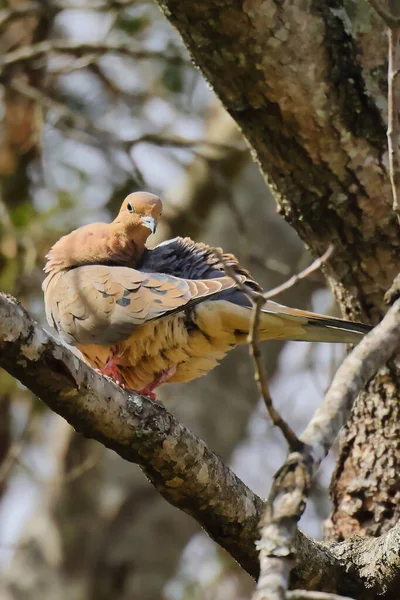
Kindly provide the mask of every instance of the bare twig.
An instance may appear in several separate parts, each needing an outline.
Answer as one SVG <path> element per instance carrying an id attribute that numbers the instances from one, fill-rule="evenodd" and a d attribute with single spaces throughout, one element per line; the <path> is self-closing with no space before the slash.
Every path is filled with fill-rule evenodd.
<path id="1" fill-rule="evenodd" d="M 253 309 L 249 336 L 248 338 L 250 351 L 254 364 L 254 375 L 259 393 L 263 399 L 272 423 L 280 429 L 286 440 L 291 451 L 300 450 L 303 446 L 302 444 L 292 429 L 281 416 L 274 406 L 269 390 L 265 369 L 262 360 L 262 356 L 259 344 L 259 330 L 260 312 L 265 302 L 263 295 L 258 295 L 256 300 L 252 298 L 253 304 Z"/>
<path id="2" fill-rule="evenodd" d="M 242 291 L 247 294 L 253 304 L 253 309 L 250 329 L 248 338 L 250 351 L 254 364 L 255 379 L 259 393 L 263 399 L 272 422 L 276 426 L 281 430 L 288 444 L 291 451 L 302 450 L 302 444 L 292 429 L 285 421 L 274 407 L 273 403 L 269 390 L 266 373 L 262 361 L 262 357 L 259 345 L 259 329 L 260 313 L 265 302 L 269 299 L 288 289 L 320 268 L 331 256 L 335 247 L 331 244 L 323 255 L 301 272 L 293 276 L 283 284 L 267 292 L 259 291 L 254 290 L 242 282 L 235 272 L 232 266 L 225 258 L 221 252 L 217 250 L 215 253 L 219 260 L 222 264 L 227 275 L 231 277 Z"/>
<path id="3" fill-rule="evenodd" d="M 367 0 L 387 25 L 388 29 L 388 120 L 387 136 L 388 144 L 390 178 L 393 200 L 393 208 L 400 224 L 400 153 L 399 140 L 400 132 L 399 111 L 400 105 L 399 101 L 398 82 L 397 82 L 400 70 L 399 42 L 400 36 L 400 9 L 398 1 L 389 0 L 389 11 L 381 5 L 380 0 Z"/>
<path id="4" fill-rule="evenodd" d="M 15 459 L 15 461 L 19 466 L 23 470 L 27 473 L 32 480 L 41 485 L 52 486 L 62 485 L 71 483 L 78 479 L 91 470 L 99 463 L 99 459 L 100 457 L 98 452 L 93 452 L 92 455 L 88 456 L 80 463 L 67 472 L 59 476 L 53 477 L 50 479 L 39 476 L 32 467 L 22 460 L 19 454 Z"/>
<path id="5" fill-rule="evenodd" d="M 297 523 L 304 511 L 310 485 L 311 478 L 328 452 L 339 431 L 348 418 L 353 404 L 358 394 L 381 365 L 388 361 L 400 346 L 400 300 L 397 300 L 381 323 L 371 331 L 345 359 L 339 368 L 321 405 L 317 410 L 300 439 L 304 444 L 303 451 L 289 454 L 287 461 L 275 476 L 262 525 L 262 533 L 260 545 L 260 558 L 261 572 L 254 600 L 283 600 L 288 586 L 288 579 L 295 549 L 294 543 Z"/>
<path id="6" fill-rule="evenodd" d="M 73 127 L 61 127 L 58 121 L 57 126 L 79 142 L 90 144 L 94 141 L 98 144 L 103 144 L 106 153 L 110 155 L 110 146 L 114 145 L 115 148 L 119 148 L 124 152 L 131 163 L 134 175 L 140 184 L 144 186 L 144 178 L 133 157 L 131 151 L 131 143 L 120 139 L 110 132 L 99 129 L 86 118 L 70 109 L 64 104 L 48 96 L 42 91 L 29 85 L 22 81 L 16 80 L 9 83 L 10 87 L 22 94 L 34 100 L 41 106 L 53 111 L 60 119 L 64 119 L 68 123 L 72 123 Z"/>
<path id="7" fill-rule="evenodd" d="M 399 59 L 399 49 L 400 27 L 393 27 L 388 31 L 389 44 L 388 57 L 389 55 L 388 66 L 388 127 L 387 131 L 390 171 L 390 179 L 392 188 L 393 202 L 393 207 L 400 223 L 400 157 L 399 138 L 400 128 L 398 112 L 399 110 L 398 78 L 400 66 Z"/>
<path id="8" fill-rule="evenodd" d="M 23 61 L 34 59 L 52 52 L 67 53 L 71 53 L 78 56 L 88 54 L 101 56 L 106 53 L 111 53 L 120 54 L 136 60 L 158 60 L 167 61 L 175 64 L 191 66 L 190 62 L 178 54 L 174 55 L 167 52 L 157 52 L 138 50 L 136 46 L 127 43 L 97 42 L 75 42 L 67 40 L 47 40 L 34 44 L 23 46 L 17 49 L 4 54 L 0 59 L 0 69 L 12 64 Z"/>
<path id="9" fill-rule="evenodd" d="M 334 594 L 322 592 L 318 592 L 301 590 L 295 590 L 286 592 L 286 600 L 352 600 L 351 597 Z"/>
<path id="10" fill-rule="evenodd" d="M 132 147 L 141 143 L 148 143 L 163 147 L 186 148 L 194 148 L 200 146 L 210 147 L 225 150 L 233 150 L 230 146 L 206 140 L 189 140 L 176 136 L 169 136 L 162 134 L 144 134 L 138 137 L 129 139 L 122 139 L 111 132 L 98 127 L 81 114 L 78 114 L 63 103 L 49 96 L 41 90 L 33 87 L 21 80 L 13 80 L 8 85 L 18 92 L 34 100 L 40 105 L 52 111 L 67 123 L 72 123 L 74 127 L 61 127 L 71 137 L 83 143 L 89 143 L 95 140 L 99 143 L 103 142 L 103 147 L 107 150 L 111 144 L 123 150 L 131 162 L 136 176 L 140 183 L 144 185 L 144 180 L 131 153 Z M 60 127 L 59 121 L 56 126 Z"/>
<path id="11" fill-rule="evenodd" d="M 12 469 L 15 463 L 19 463 L 20 456 L 24 449 L 29 433 L 30 427 L 31 427 L 34 415 L 34 411 L 33 406 L 31 406 L 26 422 L 22 431 L 18 439 L 13 442 L 9 448 L 7 454 L 3 460 L 2 464 L 0 466 L 0 483 L 4 481 L 7 477 Z"/>
<path id="12" fill-rule="evenodd" d="M 171 136 L 156 134 L 143 134 L 141 136 L 127 140 L 132 146 L 142 143 L 151 143 L 160 146 L 179 148 L 191 148 L 199 146 L 202 146 L 210 148 L 214 150 L 229 151 L 235 150 L 245 153 L 247 149 L 240 147 L 221 143 L 211 140 L 204 139 L 194 140 L 190 140 L 177 136 Z"/>
<path id="13" fill-rule="evenodd" d="M 393 15 L 390 11 L 383 7 L 380 0 L 366 0 L 374 9 L 378 15 L 379 15 L 389 28 L 394 28 L 400 26 L 400 16 Z"/>
<path id="14" fill-rule="evenodd" d="M 253 359 L 254 365 L 255 379 L 259 393 L 263 398 L 265 404 L 269 415 L 273 424 L 279 428 L 284 436 L 291 450 L 301 449 L 302 445 L 294 432 L 275 409 L 269 392 L 266 373 L 262 361 L 262 357 L 259 345 L 258 336 L 260 313 L 265 301 L 261 288 L 257 291 L 251 288 L 242 281 L 235 271 L 232 265 L 226 258 L 219 249 L 215 249 L 214 253 L 222 265 L 226 274 L 234 280 L 237 285 L 249 298 L 253 304 L 252 318 L 248 336 L 250 352 Z"/>
<path id="15" fill-rule="evenodd" d="M 39 13 L 43 8 L 41 8 L 39 2 L 27 2 L 23 4 L 15 4 L 14 6 L 6 8 L 0 11 L 0 27 L 4 27 L 6 25 L 12 20 L 21 16 L 25 17 L 31 14 Z"/>
<path id="16" fill-rule="evenodd" d="M 297 274 L 295 274 L 282 284 L 264 293 L 264 299 L 268 300 L 289 289 L 295 285 L 300 281 L 308 277 L 313 273 L 321 268 L 329 259 L 332 255 L 334 251 L 334 245 L 330 244 L 328 248 L 322 256 L 318 258 L 311 264 L 303 270 Z"/>

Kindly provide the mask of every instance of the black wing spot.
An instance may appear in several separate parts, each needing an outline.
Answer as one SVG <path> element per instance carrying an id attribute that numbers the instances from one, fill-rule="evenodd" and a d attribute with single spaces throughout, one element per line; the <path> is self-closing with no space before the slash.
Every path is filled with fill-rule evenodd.
<path id="1" fill-rule="evenodd" d="M 131 302 L 131 300 L 125 297 L 123 297 L 116 301 L 116 304 L 120 306 L 125 307 L 129 306 Z"/>
<path id="2" fill-rule="evenodd" d="M 160 290 L 157 288 L 151 288 L 152 292 L 153 292 L 160 295 L 164 295 L 168 292 L 165 290 Z"/>

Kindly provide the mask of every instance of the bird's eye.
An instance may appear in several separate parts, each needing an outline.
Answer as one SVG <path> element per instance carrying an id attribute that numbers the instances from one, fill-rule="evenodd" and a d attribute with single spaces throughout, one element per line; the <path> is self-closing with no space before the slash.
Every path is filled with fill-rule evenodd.
<path id="1" fill-rule="evenodd" d="M 136 211 L 134 207 L 133 207 L 131 203 L 127 203 L 127 210 L 131 213 L 135 213 Z"/>
<path id="2" fill-rule="evenodd" d="M 162 212 L 161 213 L 160 211 L 159 216 L 162 216 Z"/>

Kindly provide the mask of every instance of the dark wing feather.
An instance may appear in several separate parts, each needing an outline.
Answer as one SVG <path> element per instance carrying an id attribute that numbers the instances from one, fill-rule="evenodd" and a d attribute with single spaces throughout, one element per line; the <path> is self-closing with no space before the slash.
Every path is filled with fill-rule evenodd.
<path id="1" fill-rule="evenodd" d="M 205 244 L 195 242 L 189 238 L 176 237 L 160 244 L 153 249 L 146 249 L 140 262 L 136 267 L 139 271 L 158 273 L 164 273 L 187 279 L 209 279 L 218 278 L 226 274 L 223 265 L 216 255 L 213 248 Z M 244 281 L 252 289 L 262 291 L 260 287 L 251 276 L 249 272 L 240 266 L 236 258 L 231 254 L 223 254 L 225 260 Z M 251 306 L 249 299 L 243 292 L 237 289 L 225 290 L 212 298 L 218 300 L 224 299 L 242 306 Z"/>

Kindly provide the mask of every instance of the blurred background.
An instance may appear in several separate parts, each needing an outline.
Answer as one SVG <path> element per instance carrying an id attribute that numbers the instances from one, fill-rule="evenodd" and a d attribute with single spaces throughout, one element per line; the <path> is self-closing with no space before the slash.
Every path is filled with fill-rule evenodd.
<path id="1" fill-rule="evenodd" d="M 62 235 L 83 224 L 113 219 L 125 195 L 141 188 L 160 195 L 164 201 L 163 222 L 150 244 L 181 234 L 233 251 L 266 289 L 272 288 L 309 264 L 310 258 L 290 227 L 277 215 L 274 200 L 251 157 L 243 137 L 193 65 L 178 36 L 152 2 L 84 0 L 47 1 L 3 0 L 0 11 L 0 290 L 14 294 L 46 329 L 41 288 L 45 252 Z M 248 599 L 253 588 L 252 580 L 186 516 L 158 496 L 139 469 L 77 433 L 16 381 L 0 370 L 0 597 L 5 599 L 100 600 L 147 600 Z M 210 375 L 185 385 L 170 385 L 160 389 L 159 397 L 174 414 L 217 452 L 256 493 L 267 495 L 273 474 L 287 454 L 282 436 L 272 428 L 256 390 L 247 347 L 236 350 Z M 270 342 L 263 349 L 274 402 L 297 433 L 302 431 L 319 402 L 345 349 L 340 346 Z M 335 314 L 335 306 L 319 272 L 276 299 L 290 305 Z M 327 490 L 333 459 L 328 457 L 315 480 L 312 498 L 300 527 L 317 538 L 330 511 Z"/>

